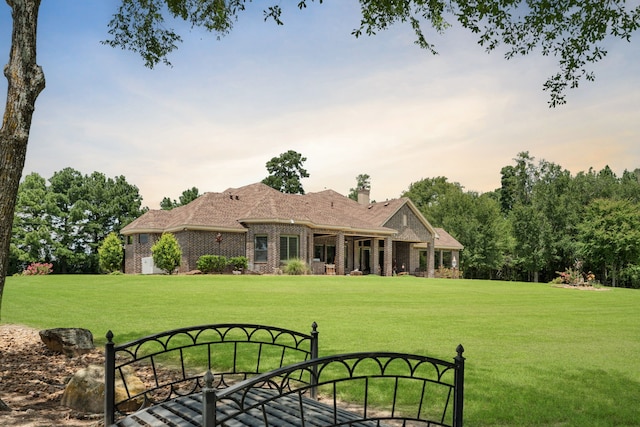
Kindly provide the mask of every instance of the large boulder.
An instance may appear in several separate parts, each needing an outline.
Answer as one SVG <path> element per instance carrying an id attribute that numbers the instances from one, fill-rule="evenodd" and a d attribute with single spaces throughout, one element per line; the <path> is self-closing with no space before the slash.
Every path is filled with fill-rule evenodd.
<path id="1" fill-rule="evenodd" d="M 81 328 L 56 328 L 52 329 L 41 330 L 39 334 L 44 344 L 52 351 L 65 354 L 70 357 L 81 355 L 92 351 L 95 347 L 93 341 L 93 335 L 89 330 Z"/>
<path id="2" fill-rule="evenodd" d="M 84 413 L 100 413 L 104 412 L 105 397 L 104 367 L 95 365 L 91 365 L 86 368 L 82 369 L 75 373 L 65 388 L 61 401 L 62 405 L 66 406 Z M 143 392 L 146 388 L 144 384 L 139 378 L 135 376 L 130 368 L 126 367 L 122 370 L 130 394 L 133 395 Z M 144 405 L 144 396 L 140 397 L 124 404 L 118 406 L 120 410 L 126 412 L 135 411 Z M 126 399 L 126 390 L 121 379 L 117 379 L 115 383 L 115 402 Z"/>

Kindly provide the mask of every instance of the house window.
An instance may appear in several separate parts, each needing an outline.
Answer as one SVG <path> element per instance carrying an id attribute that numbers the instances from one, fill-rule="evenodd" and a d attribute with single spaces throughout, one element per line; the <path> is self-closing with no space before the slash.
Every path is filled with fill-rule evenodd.
<path id="1" fill-rule="evenodd" d="M 407 227 L 408 221 L 407 215 L 405 214 L 403 214 L 402 219 L 402 225 L 405 227 Z"/>
<path id="2" fill-rule="evenodd" d="M 126 241 L 128 245 L 134 244 L 133 243 L 133 236 L 131 235 L 127 235 L 126 237 Z"/>
<path id="3" fill-rule="evenodd" d="M 139 234 L 138 238 L 139 236 L 138 242 L 141 244 L 145 244 L 149 242 L 149 235 L 145 233 L 142 234 Z"/>
<path id="4" fill-rule="evenodd" d="M 267 262 L 267 235 L 259 235 L 255 237 L 254 260 L 254 262 Z"/>
<path id="5" fill-rule="evenodd" d="M 324 245 L 315 245 L 314 248 L 314 259 L 316 259 L 320 261 L 324 261 Z"/>
<path id="6" fill-rule="evenodd" d="M 293 258 L 298 258 L 299 254 L 298 249 L 298 236 L 280 236 L 280 261 L 286 261 Z"/>

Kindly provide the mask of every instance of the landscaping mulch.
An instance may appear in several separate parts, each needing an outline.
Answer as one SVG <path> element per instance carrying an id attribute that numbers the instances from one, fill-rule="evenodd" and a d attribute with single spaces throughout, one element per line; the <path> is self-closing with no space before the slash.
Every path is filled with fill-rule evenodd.
<path id="1" fill-rule="evenodd" d="M 103 349 L 97 348 L 89 353 L 72 358 L 53 352 L 47 348 L 41 340 L 37 329 L 19 325 L 4 324 L 0 326 L 0 398 L 10 410 L 0 410 L 0 425 L 10 427 L 16 426 L 27 427 L 63 426 L 82 427 L 88 426 L 95 427 L 102 426 L 102 414 L 84 414 L 61 405 L 61 398 L 67 383 L 75 372 L 90 365 L 100 365 L 104 363 Z"/>

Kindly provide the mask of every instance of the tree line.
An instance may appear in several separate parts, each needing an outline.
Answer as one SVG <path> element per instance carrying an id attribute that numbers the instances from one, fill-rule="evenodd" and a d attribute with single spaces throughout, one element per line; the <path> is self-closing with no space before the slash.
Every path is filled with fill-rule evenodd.
<path id="1" fill-rule="evenodd" d="M 30 264 L 36 262 L 53 262 L 53 272 L 58 273 L 99 273 L 98 249 L 107 235 L 113 232 L 118 233 L 126 225 L 146 211 L 142 206 L 142 198 L 137 187 L 127 182 L 123 175 L 108 179 L 102 172 L 94 172 L 86 176 L 73 168 L 66 168 L 53 174 L 47 181 L 37 173 L 28 174 L 19 185 L 13 222 L 9 261 L 9 274 L 21 272 Z"/>
<path id="2" fill-rule="evenodd" d="M 434 227 L 443 227 L 465 247 L 459 264 L 466 278 L 475 278 L 548 282 L 561 275 L 588 276 L 606 285 L 640 288 L 640 169 L 626 171 L 618 178 L 608 166 L 599 171 L 593 169 L 573 175 L 559 165 L 543 160 L 538 162 L 526 151 L 514 158 L 514 163 L 501 168 L 501 187 L 491 192 L 465 191 L 463 186 L 444 177 L 426 178 L 410 184 L 402 196 L 409 197 Z M 106 235 L 119 230 L 146 211 L 137 187 L 128 183 L 123 176 L 108 178 L 98 171 L 86 176 L 70 167 L 54 173 L 48 181 L 36 173 L 28 174 L 20 184 L 14 218 L 10 257 L 10 274 L 22 271 L 32 262 L 53 262 L 55 273 L 100 273 L 98 250 Z M 279 191 L 304 192 L 299 178 L 307 176 L 306 172 L 295 177 L 292 171 L 301 168 L 306 159 L 297 153 L 290 151 L 270 160 L 271 167 L 277 164 L 284 167 L 268 169 L 273 180 L 281 175 L 289 176 L 277 183 L 289 182 L 289 187 L 278 186 Z M 160 208 L 169 209 L 186 204 L 199 196 L 199 190 L 195 187 L 184 191 L 178 201 L 165 197 Z M 350 188 L 349 197 L 356 199 L 358 188 L 370 189 L 370 178 L 367 173 L 356 176 L 356 188 Z"/>
<path id="3" fill-rule="evenodd" d="M 527 152 L 521 152 L 514 160 L 514 164 L 501 168 L 501 187 L 492 192 L 482 193 L 467 191 L 458 183 L 449 182 L 445 177 L 428 178 L 411 184 L 403 196 L 409 197 L 434 226 L 444 228 L 466 247 L 460 261 L 466 278 L 478 278 L 548 282 L 559 276 L 573 275 L 587 277 L 607 285 L 640 288 L 640 169 L 626 171 L 618 178 L 608 166 L 599 171 L 592 169 L 574 175 L 557 164 L 543 160 L 538 162 Z"/>

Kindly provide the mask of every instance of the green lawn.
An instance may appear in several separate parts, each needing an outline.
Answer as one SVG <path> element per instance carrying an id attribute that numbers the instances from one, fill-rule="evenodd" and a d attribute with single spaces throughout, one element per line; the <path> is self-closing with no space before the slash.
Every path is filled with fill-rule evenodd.
<path id="1" fill-rule="evenodd" d="M 7 279 L 2 309 L 2 322 L 24 324 L 40 328 L 65 327 L 83 327 L 91 330 L 98 345 L 104 344 L 104 334 L 111 328 L 118 343 L 166 329 L 209 323 L 236 322 L 258 323 L 309 331 L 313 320 L 319 324 L 321 355 L 364 350 L 396 351 L 424 354 L 451 360 L 459 343 L 464 344 L 467 361 L 465 400 L 465 426 L 640 426 L 640 291 L 623 289 L 588 291 L 554 288 L 547 284 L 537 284 L 443 279 L 318 276 L 66 276 L 12 277 Z"/>

